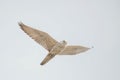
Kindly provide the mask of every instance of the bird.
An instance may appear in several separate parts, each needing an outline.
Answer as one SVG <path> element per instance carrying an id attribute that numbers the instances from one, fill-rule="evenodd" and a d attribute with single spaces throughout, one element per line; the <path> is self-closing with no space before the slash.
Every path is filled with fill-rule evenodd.
<path id="1" fill-rule="evenodd" d="M 75 55 L 89 50 L 90 48 L 78 45 L 67 45 L 67 41 L 63 40 L 62 41 L 58 41 L 53 38 L 46 32 L 39 30 L 36 29 L 31 27 L 31 26 L 26 25 L 21 22 L 18 22 L 18 24 L 23 31 L 33 39 L 39 44 L 47 50 L 48 52 L 47 56 L 46 56 L 40 64 L 40 65 L 44 65 L 45 64 L 57 55 Z"/>

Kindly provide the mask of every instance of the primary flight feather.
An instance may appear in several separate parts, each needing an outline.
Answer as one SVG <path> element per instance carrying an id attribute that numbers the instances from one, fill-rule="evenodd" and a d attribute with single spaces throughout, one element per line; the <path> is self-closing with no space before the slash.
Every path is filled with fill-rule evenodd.
<path id="1" fill-rule="evenodd" d="M 33 39 L 42 46 L 46 49 L 47 49 L 49 53 L 48 54 L 43 60 L 41 63 L 41 65 L 44 65 L 46 63 L 56 55 L 73 55 L 83 52 L 87 51 L 89 48 L 81 46 L 73 46 L 75 45 L 66 46 L 67 44 L 68 43 L 64 40 L 59 42 L 54 39 L 47 33 L 36 29 L 32 28 L 31 27 L 24 24 L 20 22 L 21 23 L 18 23 L 22 30 L 26 33 Z"/>

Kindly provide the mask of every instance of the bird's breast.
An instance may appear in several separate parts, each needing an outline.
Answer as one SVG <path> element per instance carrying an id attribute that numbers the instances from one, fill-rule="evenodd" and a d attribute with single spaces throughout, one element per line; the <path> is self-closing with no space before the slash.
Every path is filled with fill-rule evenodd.
<path id="1" fill-rule="evenodd" d="M 52 54 L 57 54 L 64 50 L 65 46 L 66 45 L 57 44 L 57 46 L 56 44 L 50 52 Z"/>

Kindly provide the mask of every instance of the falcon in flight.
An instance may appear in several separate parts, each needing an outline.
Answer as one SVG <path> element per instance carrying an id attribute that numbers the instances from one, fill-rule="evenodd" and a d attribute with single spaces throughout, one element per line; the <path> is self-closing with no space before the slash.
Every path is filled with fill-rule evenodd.
<path id="1" fill-rule="evenodd" d="M 59 42 L 54 39 L 47 33 L 36 29 L 32 28 L 31 27 L 26 25 L 21 22 L 19 23 L 18 23 L 22 30 L 27 34 L 33 39 L 47 50 L 48 50 L 48 54 L 43 60 L 41 63 L 41 65 L 43 65 L 49 61 L 50 60 L 57 55 L 72 55 L 79 54 L 79 53 L 87 51 L 89 49 L 91 49 L 86 47 L 75 45 L 70 45 L 66 46 L 67 44 L 68 43 L 64 40 Z"/>

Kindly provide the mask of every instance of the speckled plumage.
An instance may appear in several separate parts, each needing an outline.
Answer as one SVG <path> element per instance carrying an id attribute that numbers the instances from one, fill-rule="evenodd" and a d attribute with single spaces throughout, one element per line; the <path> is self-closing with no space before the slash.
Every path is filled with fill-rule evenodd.
<path id="1" fill-rule="evenodd" d="M 21 23 L 18 23 L 22 30 L 26 33 L 33 39 L 42 46 L 46 49 L 47 49 L 49 53 L 48 54 L 41 63 L 41 65 L 43 65 L 53 58 L 55 55 L 74 55 L 88 50 L 89 48 L 81 46 L 76 46 L 72 45 L 70 46 L 66 46 L 67 42 L 66 44 L 66 41 L 63 41 L 59 42 L 52 38 L 48 33 L 35 29 L 28 26 L 20 22 Z"/>

